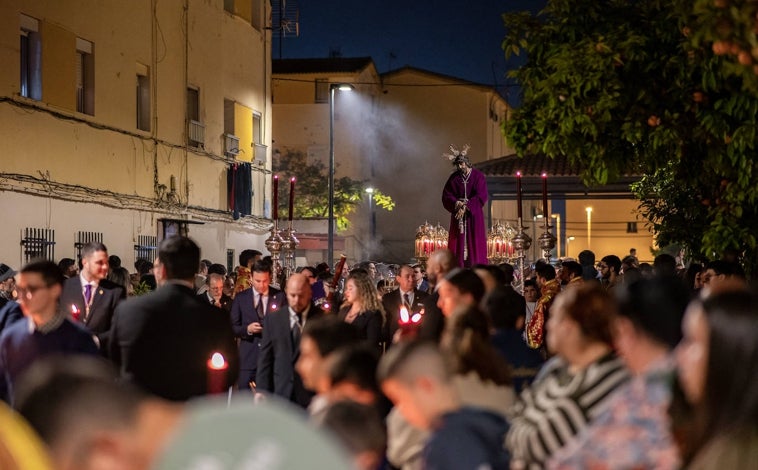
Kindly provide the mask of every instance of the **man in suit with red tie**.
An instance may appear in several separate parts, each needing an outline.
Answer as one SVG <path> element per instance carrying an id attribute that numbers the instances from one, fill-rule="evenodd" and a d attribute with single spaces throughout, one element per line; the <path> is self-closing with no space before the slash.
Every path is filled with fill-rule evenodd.
<path id="1" fill-rule="evenodd" d="M 398 272 L 396 279 L 399 288 L 382 296 L 382 303 L 386 314 L 385 337 L 387 344 L 391 344 L 398 327 L 398 323 L 400 308 L 404 306 L 408 309 L 409 314 L 418 313 L 424 308 L 423 303 L 428 294 L 416 288 L 416 282 L 414 278 L 414 271 L 412 267 L 408 265 L 401 265 Z"/>
<path id="2" fill-rule="evenodd" d="M 61 308 L 72 316 L 74 320 L 83 323 L 95 336 L 101 351 L 107 352 L 113 314 L 118 303 L 126 297 L 124 289 L 120 286 L 106 279 L 109 269 L 109 258 L 106 246 L 99 242 L 89 242 L 81 248 L 82 268 L 78 276 L 71 277 L 65 281 L 60 301 Z"/>
<path id="3" fill-rule="evenodd" d="M 300 354 L 300 340 L 302 329 L 306 323 L 322 316 L 324 312 L 313 304 L 311 287 L 307 277 L 302 274 L 294 274 L 289 277 L 286 286 L 287 306 L 271 313 L 264 318 L 256 382 L 258 391 L 272 393 L 291 401 L 303 407 L 307 407 L 313 394 L 305 389 L 301 378 L 294 368 Z"/>
<path id="4" fill-rule="evenodd" d="M 232 324 L 235 336 L 239 338 L 240 370 L 238 385 L 241 390 L 249 389 L 250 383 L 255 382 L 258 364 L 258 359 L 263 328 L 263 322 L 266 315 L 283 307 L 286 301 L 284 294 L 270 286 L 272 274 L 271 265 L 261 260 L 257 260 L 252 267 L 252 287 L 242 291 L 236 295 L 232 304 L 231 314 Z"/>

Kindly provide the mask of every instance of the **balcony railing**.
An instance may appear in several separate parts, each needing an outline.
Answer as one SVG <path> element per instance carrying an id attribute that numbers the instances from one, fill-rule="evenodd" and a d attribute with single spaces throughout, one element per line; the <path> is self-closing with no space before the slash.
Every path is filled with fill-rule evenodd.
<path id="1" fill-rule="evenodd" d="M 239 137 L 232 134 L 223 134 L 224 140 L 224 154 L 229 158 L 234 158 L 240 153 L 239 144 Z"/>
<path id="2" fill-rule="evenodd" d="M 203 147 L 205 138 L 204 139 L 205 127 L 202 123 L 194 120 L 190 120 L 188 128 L 188 145 L 196 147 Z"/>

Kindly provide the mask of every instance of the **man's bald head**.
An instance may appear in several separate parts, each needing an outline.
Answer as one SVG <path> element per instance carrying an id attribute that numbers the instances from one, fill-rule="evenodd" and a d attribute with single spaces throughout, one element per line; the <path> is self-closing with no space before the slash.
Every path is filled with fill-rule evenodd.
<path id="1" fill-rule="evenodd" d="M 312 298 L 312 293 L 311 286 L 307 277 L 300 273 L 294 273 L 288 278 L 286 286 L 286 293 L 289 306 L 298 313 L 303 312 L 311 302 Z"/>
<path id="2" fill-rule="evenodd" d="M 431 255 L 427 263 L 427 276 L 430 283 L 435 284 L 444 277 L 448 273 L 457 267 L 457 259 L 453 253 L 447 249 L 435 250 Z"/>

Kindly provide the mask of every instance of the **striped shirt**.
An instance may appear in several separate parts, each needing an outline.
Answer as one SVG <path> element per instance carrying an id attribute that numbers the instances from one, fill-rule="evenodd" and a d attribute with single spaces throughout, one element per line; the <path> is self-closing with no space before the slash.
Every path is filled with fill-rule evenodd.
<path id="1" fill-rule="evenodd" d="M 506 438 L 506 445 L 511 452 L 512 460 L 518 468 L 541 469 L 548 458 L 587 426 L 598 414 L 613 391 L 629 379 L 629 374 L 622 361 L 613 353 L 609 353 L 576 374 L 572 375 L 568 372 L 568 364 L 558 357 L 554 358 L 546 364 L 534 384 L 522 393 L 519 401 L 514 407 L 510 430 Z"/>

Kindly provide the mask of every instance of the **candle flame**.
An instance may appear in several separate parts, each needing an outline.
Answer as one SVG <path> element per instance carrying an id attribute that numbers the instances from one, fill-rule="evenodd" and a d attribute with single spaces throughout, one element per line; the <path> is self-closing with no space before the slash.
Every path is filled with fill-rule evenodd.
<path id="1" fill-rule="evenodd" d="M 224 367 L 225 365 L 225 361 L 224 357 L 221 353 L 217 352 L 216 352 L 212 354 L 212 355 L 210 363 L 213 369 L 220 369 Z"/>
<path id="2" fill-rule="evenodd" d="M 516 174 L 517 177 L 521 177 L 522 175 L 521 171 L 517 171 Z"/>
<path id="3" fill-rule="evenodd" d="M 71 307 L 71 312 L 74 314 L 78 313 L 79 311 L 76 305 L 74 304 L 72 304 Z"/>
<path id="4" fill-rule="evenodd" d="M 275 311 L 277 309 L 277 305 L 276 304 L 272 304 L 271 309 L 273 311 Z"/>
<path id="5" fill-rule="evenodd" d="M 278 181 L 279 177 L 278 175 L 274 175 L 273 177 L 276 181 L 277 179 Z"/>
<path id="6" fill-rule="evenodd" d="M 325 310 L 329 310 L 330 308 L 330 304 L 328 303 L 324 303 L 323 305 L 323 309 Z"/>
<path id="7" fill-rule="evenodd" d="M 297 181 L 296 180 L 296 179 L 295 177 L 291 177 L 290 181 L 293 182 Z"/>
<path id="8" fill-rule="evenodd" d="M 547 177 L 547 173 L 545 172 L 544 172 L 541 174 L 542 178 L 546 178 Z"/>
<path id="9" fill-rule="evenodd" d="M 419 323 L 422 317 L 420 313 L 415 313 L 411 318 L 411 322 L 414 323 Z"/>
<path id="10" fill-rule="evenodd" d="M 408 323 L 410 319 L 410 317 L 407 308 L 404 306 L 400 308 L 400 318 L 399 318 L 401 323 Z"/>

